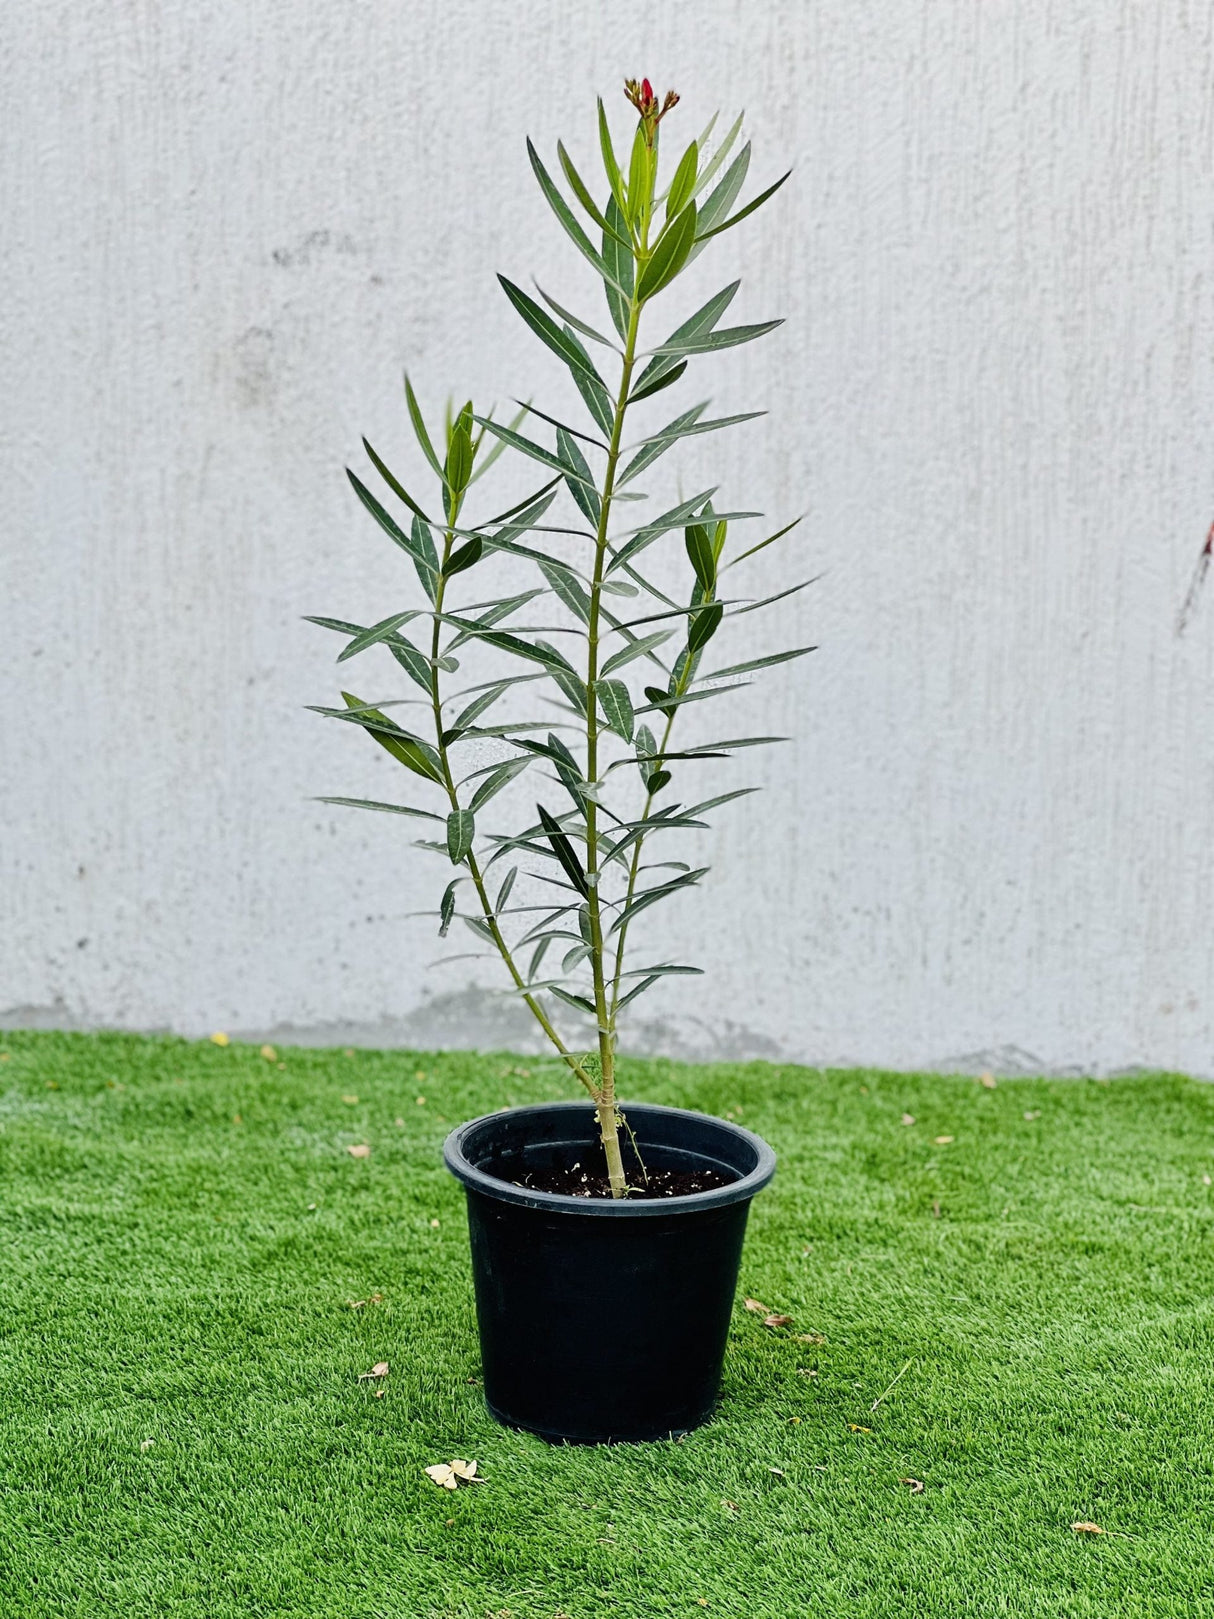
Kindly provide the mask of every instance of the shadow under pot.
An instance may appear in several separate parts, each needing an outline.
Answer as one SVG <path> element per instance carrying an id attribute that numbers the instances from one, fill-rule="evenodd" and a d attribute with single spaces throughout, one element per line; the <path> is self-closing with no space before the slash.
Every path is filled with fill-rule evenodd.
<path id="1" fill-rule="evenodd" d="M 485 1399 L 496 1420 L 558 1442 L 593 1443 L 666 1439 L 694 1429 L 710 1416 L 716 1401 L 750 1202 L 775 1174 L 775 1155 L 765 1141 L 736 1124 L 688 1111 L 645 1104 L 621 1104 L 647 1171 L 703 1174 L 724 1184 L 688 1195 L 608 1199 L 538 1190 L 524 1182 L 602 1160 L 593 1103 L 563 1102 L 510 1109 L 466 1123 L 449 1134 L 444 1149 L 445 1164 L 466 1189 Z M 636 1157 L 626 1152 L 629 1183 L 642 1181 Z"/>

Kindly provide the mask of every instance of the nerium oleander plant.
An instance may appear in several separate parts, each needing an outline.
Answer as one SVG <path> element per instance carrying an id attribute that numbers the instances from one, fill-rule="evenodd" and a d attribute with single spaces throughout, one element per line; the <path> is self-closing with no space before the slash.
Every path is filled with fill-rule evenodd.
<path id="1" fill-rule="evenodd" d="M 680 440 L 749 421 L 762 411 L 708 418 L 708 401 L 693 405 L 625 447 L 625 425 L 635 407 L 676 385 L 701 357 L 757 339 L 781 323 L 720 325 L 740 285 L 736 278 L 649 349 L 642 349 L 641 327 L 701 252 L 763 205 L 788 174 L 739 207 L 752 153 L 738 120 L 713 148 L 714 118 L 664 178 L 658 130 L 680 98 L 671 91 L 659 102 L 647 80 L 625 84 L 637 121 L 626 169 L 620 165 L 601 99 L 597 131 L 607 193 L 601 207 L 561 142 L 556 149 L 568 196 L 528 140 L 528 155 L 541 191 L 561 226 L 602 282 L 611 330 L 603 332 L 537 287 L 539 301 L 502 275 L 498 279 L 518 315 L 571 375 L 589 420 L 574 426 L 527 402 L 507 424 L 466 405 L 448 412 L 440 457 L 407 374 L 404 393 L 413 433 L 437 484 L 434 502 L 417 500 L 365 439 L 370 464 L 403 511 L 398 515 L 354 473 L 347 476 L 364 508 L 413 563 L 423 598 L 369 626 L 319 616 L 310 620 L 347 638 L 337 662 L 385 648 L 422 696 L 370 702 L 344 690 L 344 707 L 315 711 L 360 727 L 430 792 L 435 808 L 329 796 L 321 801 L 435 821 L 446 836 L 420 842 L 456 868 L 438 907 L 441 936 L 456 917 L 498 953 L 517 993 L 595 1104 L 612 1197 L 627 1195 L 615 1088 L 619 1014 L 665 976 L 701 970 L 668 960 L 628 965 L 641 913 L 699 882 L 709 869 L 675 861 L 646 862 L 656 840 L 705 826 L 704 814 L 753 789 L 741 788 L 688 804 L 677 794 L 685 771 L 774 738 L 745 737 L 676 748 L 672 739 L 681 710 L 736 688 L 740 678 L 813 650 L 804 645 L 704 671 L 705 655 L 723 623 L 800 590 L 808 579 L 758 601 L 734 588 L 734 570 L 789 532 L 798 520 L 740 550 L 732 527 L 762 514 L 718 509 L 709 488 L 637 524 L 638 482 Z M 475 484 L 506 451 L 544 468 L 541 487 L 506 511 L 474 521 L 464 514 Z M 493 828 L 493 799 L 527 771 L 542 780 L 534 821 L 516 830 Z M 685 599 L 675 599 L 649 577 L 649 548 L 681 541 L 689 576 Z M 490 710 L 527 684 L 558 716 L 490 723 Z M 517 590 L 484 599 L 477 568 L 496 553 L 517 566 Z M 451 691 L 463 648 L 501 656 L 495 677 Z M 423 713 L 412 730 L 384 710 L 414 705 Z M 589 1018 L 598 1038 L 588 1052 L 573 1038 Z"/>

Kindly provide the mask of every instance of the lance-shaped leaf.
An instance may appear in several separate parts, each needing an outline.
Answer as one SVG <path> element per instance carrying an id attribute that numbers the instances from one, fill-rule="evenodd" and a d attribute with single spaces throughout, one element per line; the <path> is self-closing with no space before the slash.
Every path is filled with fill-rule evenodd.
<path id="1" fill-rule="evenodd" d="M 567 479 L 581 477 L 574 468 L 556 454 L 513 430 L 483 418 L 475 418 L 493 434 L 514 448 L 558 472 Z M 589 488 L 594 489 L 593 478 L 589 478 Z M 501 538 L 499 534 L 494 536 L 495 541 Z"/>
<path id="2" fill-rule="evenodd" d="M 588 623 L 590 616 L 590 599 L 582 585 L 570 569 L 556 563 L 540 562 L 540 569 L 553 591 L 571 612 L 584 623 Z"/>
<path id="3" fill-rule="evenodd" d="M 782 537 L 800 524 L 803 519 L 799 516 L 765 539 L 730 561 L 726 567 L 732 567 L 761 551 Z"/>
<path id="4" fill-rule="evenodd" d="M 609 272 L 609 278 L 604 280 L 604 291 L 612 321 L 621 339 L 627 338 L 629 302 L 634 286 L 635 262 L 633 248 L 625 243 L 630 234 L 625 218 L 622 204 L 614 194 L 607 206 L 602 248 L 603 257 Z"/>
<path id="5" fill-rule="evenodd" d="M 398 636 L 389 642 L 389 648 L 394 658 L 416 684 L 429 695 L 433 695 L 433 673 L 429 660 L 405 638 Z"/>
<path id="6" fill-rule="evenodd" d="M 717 670 L 699 678 L 703 680 L 718 680 L 781 664 L 798 658 L 816 650 L 816 646 L 811 645 L 797 648 L 753 659 Z"/>
<path id="7" fill-rule="evenodd" d="M 785 182 L 791 175 L 791 168 L 775 182 L 732 216 L 710 229 L 703 230 L 698 237 L 699 242 L 704 242 L 737 224 L 761 207 Z"/>
<path id="8" fill-rule="evenodd" d="M 455 615 L 448 615 L 446 620 L 468 635 L 525 659 L 543 664 L 550 668 L 560 668 L 574 674 L 571 664 L 555 649 L 543 641 L 532 643 L 508 632 L 485 629 L 478 621 L 469 621 Z"/>
<path id="9" fill-rule="evenodd" d="M 604 346 L 611 348 L 616 353 L 620 352 L 618 345 L 560 304 L 536 283 L 536 288 L 547 305 L 565 324 L 571 327 L 577 332 Z"/>
<path id="10" fill-rule="evenodd" d="M 583 346 L 556 323 L 533 299 L 503 276 L 499 275 L 498 280 L 521 316 L 543 342 L 575 372 L 583 371 L 604 386 Z"/>
<path id="11" fill-rule="evenodd" d="M 350 718 L 365 729 L 395 759 L 420 776 L 441 783 L 443 778 L 441 764 L 436 754 L 430 745 L 404 731 L 378 709 L 367 705 L 354 695 L 343 691 L 341 695 L 351 713 Z"/>
<path id="12" fill-rule="evenodd" d="M 547 201 L 562 226 L 580 252 L 584 255 L 603 279 L 610 279 L 611 273 L 601 256 L 595 249 L 539 157 L 529 137 L 527 143 L 528 155 L 534 172 Z"/>
<path id="13" fill-rule="evenodd" d="M 566 483 L 577 504 L 590 523 L 597 526 L 601 509 L 600 500 L 589 465 L 576 440 L 562 427 L 557 428 L 557 449 L 559 457 L 569 470 L 566 476 Z"/>
<path id="14" fill-rule="evenodd" d="M 740 282 L 736 280 L 710 299 L 672 333 L 663 346 L 663 352 L 655 355 L 641 373 L 634 388 L 632 398 L 640 397 L 644 391 L 655 392 L 654 385 L 676 366 L 669 352 L 670 346 L 684 339 L 698 336 L 714 328 L 737 292 Z"/>
<path id="15" fill-rule="evenodd" d="M 615 154 L 606 113 L 601 98 L 598 99 L 598 120 L 601 156 L 613 199 L 622 217 L 626 210 L 626 198 L 621 171 Z"/>
<path id="16" fill-rule="evenodd" d="M 688 652 L 693 655 L 701 650 L 713 636 L 720 624 L 724 610 L 720 602 L 710 602 L 699 610 L 691 622 L 688 639 Z"/>
<path id="17" fill-rule="evenodd" d="M 639 657 L 649 655 L 653 650 L 671 637 L 674 631 L 667 629 L 634 639 L 604 662 L 600 672 L 600 677 L 605 677 Z"/>
<path id="18" fill-rule="evenodd" d="M 354 637 L 338 656 L 337 662 L 342 662 L 383 641 L 390 640 L 401 625 L 420 615 L 416 610 L 407 610 L 391 616 L 364 630 Z"/>
<path id="19" fill-rule="evenodd" d="M 439 937 L 446 937 L 450 923 L 454 915 L 456 891 L 460 879 L 453 879 L 445 890 L 440 905 L 440 922 Z"/>
<path id="20" fill-rule="evenodd" d="M 687 432 L 692 429 L 707 407 L 707 401 L 703 401 L 672 420 L 661 430 L 645 440 L 637 452 L 616 478 L 616 487 L 620 489 L 659 458 L 661 454 Z"/>
<path id="21" fill-rule="evenodd" d="M 453 811 L 448 815 L 446 824 L 447 838 L 447 851 L 453 864 L 460 864 L 467 856 L 473 845 L 475 826 L 474 813 L 469 809 L 460 808 Z"/>
<path id="22" fill-rule="evenodd" d="M 501 915 L 511 892 L 518 874 L 518 867 L 516 866 L 509 871 L 500 888 L 494 907 L 495 915 Z"/>
<path id="23" fill-rule="evenodd" d="M 556 819 L 542 805 L 537 805 L 538 816 L 553 852 L 575 888 L 586 898 L 590 894 L 585 871 L 571 842 Z"/>
<path id="24" fill-rule="evenodd" d="M 630 693 L 626 684 L 620 680 L 605 679 L 598 682 L 596 688 L 601 708 L 609 726 L 626 742 L 632 741 L 634 727 L 634 716 Z"/>
<path id="25" fill-rule="evenodd" d="M 770 321 L 711 331 L 676 340 L 673 338 L 654 352 L 659 356 L 668 357 L 719 351 L 755 340 L 783 324 L 783 319 L 775 319 Z"/>
<path id="26" fill-rule="evenodd" d="M 384 802 L 336 796 L 325 796 L 317 799 L 318 802 L 345 807 L 355 807 L 368 810 L 439 821 L 443 819 L 441 815 L 411 807 Z"/>
<path id="27" fill-rule="evenodd" d="M 711 868 L 705 867 L 683 873 L 667 882 L 641 893 L 619 911 L 613 920 L 609 932 L 613 933 L 641 911 L 689 886 L 695 885 Z"/>
<path id="28" fill-rule="evenodd" d="M 478 810 L 512 780 L 528 768 L 533 761 L 531 756 L 524 755 L 506 761 L 491 768 L 474 793 L 470 802 L 471 810 Z"/>
<path id="29" fill-rule="evenodd" d="M 566 1004 L 591 1016 L 596 1016 L 595 1006 L 587 997 L 579 995 L 564 988 L 557 984 L 550 984 L 547 991 Z"/>
<path id="30" fill-rule="evenodd" d="M 725 219 L 741 191 L 748 172 L 751 154 L 751 145 L 748 141 L 727 168 L 722 178 L 700 205 L 698 220 L 698 233 L 701 238 L 694 245 L 689 256 L 693 258 L 703 251 L 709 233 Z"/>
<path id="31" fill-rule="evenodd" d="M 363 444 L 370 460 L 393 491 L 410 510 L 427 521 L 426 514 L 382 460 L 367 439 L 363 437 Z M 353 475 L 347 470 L 353 481 Z"/>
<path id="32" fill-rule="evenodd" d="M 654 296 L 676 277 L 686 262 L 696 235 L 697 210 L 693 201 L 688 203 L 661 235 L 650 258 L 641 271 L 637 282 L 636 293 L 639 300 L 645 301 Z"/>
<path id="33" fill-rule="evenodd" d="M 685 529 L 685 546 L 697 579 L 704 592 L 712 591 L 716 578 L 716 560 L 707 529 L 703 524 L 693 524 Z"/>
<path id="34" fill-rule="evenodd" d="M 359 499 L 388 536 L 412 557 L 416 559 L 419 553 L 410 535 L 401 528 L 381 504 L 370 492 L 352 470 L 347 469 L 347 476 Z"/>
<path id="35" fill-rule="evenodd" d="M 734 123 L 714 152 L 712 157 L 701 171 L 696 181 L 695 190 L 697 197 L 708 188 L 716 176 L 732 149 L 741 130 L 744 115 L 740 113 Z M 701 136 L 699 144 L 702 150 L 706 141 L 706 136 Z"/>
<path id="36" fill-rule="evenodd" d="M 648 372 L 642 374 L 642 378 L 629 396 L 628 403 L 637 403 L 678 382 L 687 367 L 685 359 L 668 370 L 649 375 L 649 381 L 643 380 Z"/>
<path id="37" fill-rule="evenodd" d="M 443 572 L 445 576 L 449 578 L 473 566 L 481 557 L 483 550 L 483 541 L 479 535 L 474 537 L 455 550 L 449 557 Z"/>
<path id="38" fill-rule="evenodd" d="M 429 464 L 440 480 L 445 480 L 445 472 L 436 454 L 418 401 L 407 372 L 404 377 L 405 391 L 408 411 L 415 436 Z"/>
<path id="39" fill-rule="evenodd" d="M 666 216 L 668 220 L 673 219 L 693 196 L 695 191 L 699 154 L 699 147 L 693 140 L 684 153 L 672 179 L 666 201 Z"/>
<path id="40" fill-rule="evenodd" d="M 683 526 L 689 518 L 700 516 L 703 508 L 715 491 L 710 489 L 680 503 L 650 523 L 639 529 L 636 534 L 615 552 L 608 566 L 608 573 L 619 568 L 669 530 Z"/>

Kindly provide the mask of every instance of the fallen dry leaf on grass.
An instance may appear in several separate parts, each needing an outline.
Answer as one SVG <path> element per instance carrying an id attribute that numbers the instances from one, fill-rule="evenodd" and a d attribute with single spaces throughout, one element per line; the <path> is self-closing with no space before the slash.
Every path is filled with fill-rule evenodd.
<path id="1" fill-rule="evenodd" d="M 939 1145 L 946 1145 L 951 1144 L 955 1141 L 955 1137 L 951 1135 L 941 1135 L 934 1138 L 934 1144 Z"/>
<path id="2" fill-rule="evenodd" d="M 356 1105 L 359 1100 L 358 1096 L 354 1094 L 343 1094 L 341 1098 L 342 1102 L 347 1105 Z"/>
<path id="3" fill-rule="evenodd" d="M 824 1345 L 827 1341 L 825 1335 L 820 1333 L 812 1332 L 810 1333 L 801 1333 L 796 1335 L 797 1341 L 817 1345 Z"/>
<path id="4" fill-rule="evenodd" d="M 276 1049 L 267 1043 L 260 1048 L 260 1055 L 265 1061 L 278 1062 L 278 1055 Z"/>
<path id="5" fill-rule="evenodd" d="M 909 1477 L 904 1477 L 898 1481 L 910 1487 L 910 1494 L 915 1495 L 922 1494 L 926 1488 L 922 1481 Z"/>
<path id="6" fill-rule="evenodd" d="M 782 1328 L 793 1324 L 793 1318 L 788 1315 L 772 1313 L 764 1317 L 763 1324 L 769 1328 Z"/>
<path id="7" fill-rule="evenodd" d="M 468 1461 L 457 1458 L 448 1463 L 434 1464 L 425 1468 L 426 1473 L 437 1486 L 454 1491 L 461 1483 L 479 1483 L 486 1482 L 477 1476 L 477 1464 L 475 1460 Z"/>
<path id="8" fill-rule="evenodd" d="M 983 1087 L 989 1089 L 993 1089 L 997 1087 L 997 1082 L 994 1076 L 989 1071 L 983 1073 L 980 1077 L 980 1082 Z"/>
<path id="9" fill-rule="evenodd" d="M 767 1306 L 756 1299 L 747 1296 L 744 1300 L 744 1306 L 748 1311 L 765 1315 L 769 1312 Z"/>
<path id="10" fill-rule="evenodd" d="M 145 1452 L 154 1444 L 154 1440 L 151 1438 L 147 1438 L 141 1442 L 140 1447 L 141 1452 Z"/>
<path id="11" fill-rule="evenodd" d="M 224 1047 L 228 1046 L 230 1042 L 229 1037 L 225 1032 L 217 1031 L 210 1036 L 210 1042 L 220 1047 Z"/>
<path id="12" fill-rule="evenodd" d="M 904 1113 L 901 1118 L 901 1122 L 903 1126 L 913 1126 L 916 1121 L 914 1116 L 908 1113 Z"/>
<path id="13" fill-rule="evenodd" d="M 389 1365 L 386 1361 L 378 1363 L 369 1371 L 359 1375 L 358 1381 L 381 1378 L 387 1376 L 389 1372 Z"/>
<path id="14" fill-rule="evenodd" d="M 871 1428 L 849 1422 L 849 1430 L 855 1433 L 870 1433 L 873 1431 Z"/>
<path id="15" fill-rule="evenodd" d="M 1031 1110 L 1024 1113 L 1023 1117 L 1026 1122 L 1033 1122 L 1041 1117 L 1041 1110 Z"/>
<path id="16" fill-rule="evenodd" d="M 1092 1522 L 1086 1521 L 1079 1521 L 1071 1524 L 1071 1529 L 1077 1533 L 1083 1533 L 1099 1535 L 1106 1532 L 1102 1527 Z"/>
<path id="17" fill-rule="evenodd" d="M 346 1149 L 350 1155 L 355 1158 L 365 1158 L 369 1157 L 370 1151 L 370 1146 L 365 1143 L 351 1145 Z"/>

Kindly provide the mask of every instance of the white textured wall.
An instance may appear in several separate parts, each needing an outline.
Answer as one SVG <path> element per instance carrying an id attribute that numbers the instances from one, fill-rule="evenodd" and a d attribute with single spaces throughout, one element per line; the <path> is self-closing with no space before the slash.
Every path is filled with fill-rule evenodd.
<path id="1" fill-rule="evenodd" d="M 301 711 L 334 692 L 333 642 L 300 614 L 378 615 L 396 606 L 397 557 L 353 504 L 341 472 L 362 431 L 404 456 L 400 371 L 406 362 L 427 396 L 565 395 L 565 385 L 498 294 L 493 271 L 586 288 L 529 179 L 523 135 L 593 151 L 593 96 L 633 72 L 679 86 L 688 134 L 713 104 L 747 108 L 759 175 L 797 166 L 780 200 L 696 265 L 705 292 L 743 270 L 742 318 L 787 315 L 783 336 L 717 361 L 709 387 L 730 409 L 770 403 L 773 416 L 700 456 L 730 499 L 809 516 L 794 551 L 824 582 L 780 609 L 771 633 L 823 647 L 735 701 L 731 719 L 792 733 L 792 746 L 754 761 L 767 795 L 724 812 L 707 848 L 719 869 L 670 921 L 710 974 L 651 1004 L 669 1043 L 909 1065 L 1015 1048 L 1048 1067 L 1162 1064 L 1214 1071 L 1214 598 L 1179 641 L 1173 616 L 1214 506 L 1214 47 L 1210 6 L 1191 0 L 608 0 L 508 5 L 476 0 L 97 0 L 10 7 L 3 112 L 3 516 L 0 1008 L 19 1019 L 195 1030 L 341 1025 L 457 1039 L 484 1032 L 460 964 L 430 974 L 431 927 L 406 919 L 444 880 L 396 822 L 310 805 L 313 792 L 390 794 L 393 767 L 358 737 Z M 409 1016 L 445 994 L 455 1021 Z"/>

